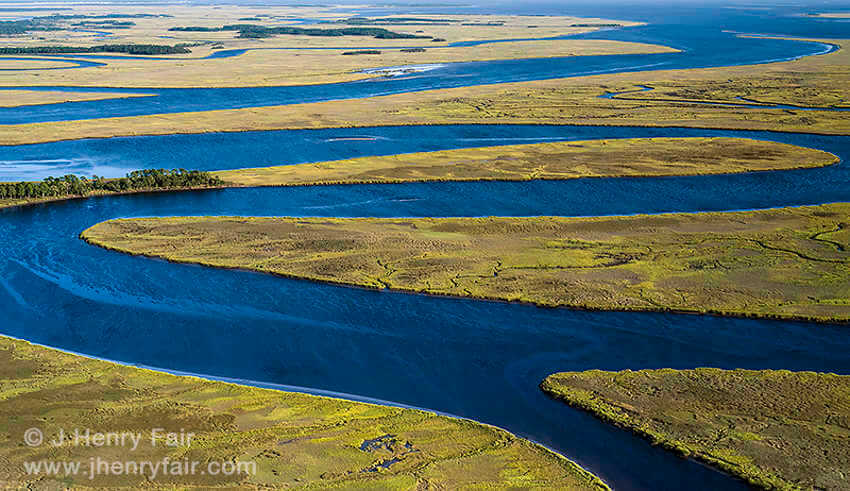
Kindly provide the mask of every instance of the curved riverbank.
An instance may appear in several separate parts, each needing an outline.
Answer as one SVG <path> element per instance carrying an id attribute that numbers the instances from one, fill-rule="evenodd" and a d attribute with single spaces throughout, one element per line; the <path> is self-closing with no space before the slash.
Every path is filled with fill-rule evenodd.
<path id="1" fill-rule="evenodd" d="M 661 45 L 632 42 L 572 39 L 568 36 L 555 40 L 513 40 L 509 42 L 477 47 L 430 46 L 423 52 L 411 52 L 402 47 L 351 46 L 342 47 L 260 48 L 226 51 L 214 51 L 211 55 L 191 58 L 161 58 L 108 55 L 67 55 L 80 61 L 97 60 L 100 66 L 108 66 L 109 72 L 77 72 L 63 77 L 40 73 L 28 79 L 24 67 L 0 70 L 0 86 L 33 85 L 45 86 L 54 85 L 101 88 L 108 87 L 140 88 L 149 90 L 166 89 L 273 87 L 320 85 L 380 80 L 391 75 L 381 67 L 431 64 L 474 63 L 522 59 L 672 53 L 678 51 Z M 345 53 L 367 51 L 369 56 L 341 56 Z M 140 70 L 155 69 L 143 78 L 136 76 Z M 10 73 L 18 76 L 3 78 L 2 73 Z M 48 54 L 43 63 L 52 61 Z M 73 68 L 84 68 L 89 65 L 80 65 Z"/>
<path id="2" fill-rule="evenodd" d="M 562 305 L 524 300 L 510 300 L 496 296 L 426 292 L 418 289 L 377 285 L 358 284 L 330 279 L 266 271 L 250 267 L 226 266 L 213 262 L 167 258 L 161 255 L 133 252 L 127 249 L 115 247 L 86 236 L 87 229 L 79 237 L 88 244 L 105 250 L 150 260 L 162 260 L 173 264 L 194 265 L 245 273 L 260 273 L 284 279 L 310 282 L 332 286 L 380 291 L 387 289 L 407 294 L 462 299 L 469 299 L 490 302 L 514 304 L 547 309 L 565 309 L 575 311 L 593 313 L 593 312 L 644 313 L 702 316 L 739 319 L 766 320 L 840 326 L 850 324 L 850 320 L 808 316 L 763 314 L 705 309 L 681 309 L 651 306 L 636 308 L 598 307 L 586 305 Z M 238 217 L 243 219 L 252 217 Z M 100 225 L 107 224 L 103 221 Z"/>
<path id="3" fill-rule="evenodd" d="M 744 479 L 754 486 L 765 489 L 829 489 L 842 487 L 849 462 L 843 448 L 844 421 L 850 416 L 844 395 L 850 387 L 850 377 L 826 373 L 778 371 L 721 370 L 708 368 L 698 368 L 694 370 L 651 370 L 608 372 L 595 370 L 550 375 L 540 384 L 541 389 L 551 397 L 593 414 L 597 417 L 685 457 L 694 458 Z M 809 451 L 813 444 L 817 446 L 818 452 Z"/>
<path id="4" fill-rule="evenodd" d="M 117 91 L 110 93 L 106 92 L 76 91 L 67 91 L 53 90 L 37 91 L 25 89 L 19 90 L 3 90 L 0 94 L 15 101 L 4 101 L 0 104 L 3 107 L 16 107 L 58 103 L 63 103 L 76 101 L 99 100 L 106 99 L 149 96 L 146 94 L 129 93 Z"/>
<path id="5" fill-rule="evenodd" d="M 826 152 L 773 142 L 734 138 L 664 138 L 585 140 L 486 147 L 406 154 L 304 164 L 241 169 L 215 172 L 215 176 L 229 183 L 244 186 L 292 186 L 358 184 L 382 184 L 414 182 L 560 180 L 566 179 L 685 176 L 775 171 L 822 167 L 839 163 L 839 156 Z"/>
<path id="6" fill-rule="evenodd" d="M 309 164 L 209 172 L 209 176 L 224 181 L 217 185 L 178 187 L 160 189 L 148 188 L 120 191 L 96 190 L 77 195 L 63 195 L 35 198 L 0 198 L 0 208 L 24 206 L 100 196 L 160 192 L 190 191 L 234 187 L 381 184 L 396 184 L 416 182 L 501 181 L 557 180 L 581 178 L 653 177 L 721 174 L 801 169 L 829 166 L 840 162 L 839 157 L 830 153 L 781 143 L 735 138 L 705 138 L 693 137 L 579 141 L 529 144 L 442 151 Z M 336 141 L 376 141 L 372 139 L 344 139 Z"/>
<path id="7" fill-rule="evenodd" d="M 25 487 L 34 481 L 25 463 L 43 458 L 45 449 L 31 443 L 30 433 L 48 437 L 44 447 L 57 446 L 51 438 L 64 432 L 70 442 L 74 428 L 83 433 L 92 425 L 92 413 L 97 414 L 97 426 L 88 431 L 136 437 L 133 444 L 108 439 L 105 445 L 74 444 L 59 457 L 66 462 L 112 461 L 117 449 L 125 455 L 136 450 L 151 462 L 163 461 L 206 463 L 217 459 L 245 465 L 236 473 L 216 473 L 202 479 L 202 486 L 275 486 L 320 484 L 389 486 L 403 482 L 419 482 L 423 477 L 450 487 L 461 487 L 466 481 L 450 471 L 457 466 L 491 486 L 508 487 L 530 482 L 553 482 L 563 487 L 592 490 L 609 490 L 599 479 L 559 455 L 495 427 L 421 411 L 251 387 L 170 374 L 83 357 L 0 336 L 0 358 L 4 362 L 0 381 L 17 389 L 5 397 L 0 409 L 9 419 L 9 437 L 0 447 L 4 459 L 0 469 L 7 485 Z M 62 476 L 62 486 L 82 485 L 100 487 L 144 487 L 165 474 L 170 485 L 199 486 L 197 472 L 153 474 L 133 472 L 111 474 L 94 468 L 79 475 Z M 514 475 L 492 472 L 493 460 L 512 463 L 528 473 L 518 480 Z M 59 484 L 55 475 L 35 473 L 41 485 Z M 165 441 L 167 431 L 181 438 L 176 446 Z M 285 462 L 275 458 L 283 445 L 289 457 Z M 314 459 L 314 452 L 334 455 L 334 459 Z M 25 435 L 27 446 L 20 444 L 19 435 Z M 380 441 L 373 449 L 367 442 Z M 44 410 L 53 415 L 43 419 Z"/>
<path id="8" fill-rule="evenodd" d="M 552 217 L 529 218 L 403 219 L 337 219 L 221 217 L 181 217 L 117 220 L 100 223 L 80 233 L 82 240 L 109 250 L 176 262 L 261 272 L 284 277 L 372 288 L 527 303 L 540 306 L 600 310 L 677 312 L 831 323 L 850 323 L 850 294 L 841 276 L 849 263 L 846 224 L 840 221 L 850 211 L 850 204 L 836 204 L 817 207 L 689 215 L 663 215 L 575 219 Z"/>
<path id="9" fill-rule="evenodd" d="M 39 198 L 13 199 L 0 199 L 0 209 L 24 207 L 78 200 L 84 200 L 92 198 L 107 196 L 123 196 L 130 195 L 181 192 L 223 189 L 234 186 L 222 185 L 220 186 L 206 186 L 160 189 L 142 189 L 113 192 L 109 191 L 101 191 L 91 192 L 81 195 L 67 195 Z"/>
<path id="10" fill-rule="evenodd" d="M 570 411 L 553 408 L 533 389 L 544 375 L 575 366 L 613 367 L 646 366 L 650 357 L 657 366 L 686 366 L 695 363 L 719 366 L 778 367 L 847 371 L 843 330 L 834 326 L 638 313 L 594 313 L 336 287 L 233 271 L 222 271 L 124 256 L 88 246 L 77 238 L 80 229 L 115 216 L 198 215 L 244 215 L 260 209 L 274 215 L 433 215 L 442 213 L 481 214 L 517 209 L 521 195 L 552 204 L 570 192 L 544 190 L 554 182 L 539 183 L 452 183 L 381 186 L 327 186 L 320 188 L 253 188 L 96 198 L 0 212 L 0 246 L 4 252 L 0 298 L 5 298 L 6 333 L 87 354 L 194 373 L 322 388 L 432 408 L 500 426 L 566 454 L 610 483 L 630 483 L 637 488 L 681 488 L 698 482 L 712 489 L 734 489 L 737 485 L 726 477 L 651 448 Z M 637 470 L 665 466 L 663 483 Z M 358 340 L 368 341 L 369 350 L 351 349 Z M 486 372 L 492 377 L 486 387 L 477 382 Z M 47 221 L 53 225 L 49 235 L 38 227 Z M 504 367 L 504 375 L 493 376 L 493 366 Z M 763 354 L 757 361 L 747 356 L 755 351 Z M 609 458 L 613 450 L 629 459 Z M 486 204 L 489 210 L 476 209 L 475 203 Z M 59 301 L 64 308 L 46 308 Z M 174 331 L 175 322 L 186 328 Z M 40 322 L 31 323 L 35 311 Z"/>
<path id="11" fill-rule="evenodd" d="M 616 138 L 588 140 L 560 132 L 558 127 L 523 127 L 527 140 L 540 143 L 492 146 L 472 148 L 477 140 L 484 144 L 487 138 L 463 138 L 463 134 L 454 136 L 455 140 L 442 139 L 425 142 L 425 147 L 441 146 L 449 150 L 416 153 L 417 146 L 406 148 L 395 139 L 404 136 L 386 132 L 377 136 L 336 136 L 334 132 L 306 132 L 307 137 L 316 136 L 331 144 L 342 142 L 353 147 L 355 142 L 365 147 L 360 151 L 367 154 L 386 145 L 392 145 L 391 152 L 404 152 L 384 157 L 381 149 L 376 156 L 345 160 L 299 164 L 298 160 L 279 167 L 245 168 L 254 154 L 263 159 L 276 158 L 263 149 L 264 143 L 248 136 L 244 152 L 233 152 L 239 161 L 217 160 L 205 162 L 204 169 L 226 182 L 217 189 L 227 187 L 383 184 L 398 184 L 414 182 L 449 182 L 559 180 L 581 178 L 617 178 L 691 176 L 814 169 L 837 164 L 841 159 L 834 153 L 808 148 L 809 142 L 796 141 L 792 144 L 766 140 L 764 134 L 750 132 L 743 134 L 680 131 L 676 137 L 642 136 L 638 133 L 609 133 Z M 74 161 L 74 150 L 61 143 L 36 147 L 18 147 L 19 154 L 0 154 L 20 169 L 7 180 L 31 180 L 46 177 L 26 172 L 28 166 L 40 167 L 42 162 Z M 100 160 L 99 154 L 106 156 L 110 165 L 120 168 L 121 162 L 111 156 L 124 150 L 120 140 L 102 140 L 83 147 L 81 157 L 90 162 Z M 150 166 L 162 163 L 157 141 L 148 141 L 145 148 L 153 152 L 149 157 L 135 151 L 133 165 L 147 159 Z M 0 199 L 0 207 L 16 206 L 87 197 L 83 196 L 63 196 L 54 198 L 18 200 Z M 213 142 L 190 143 L 188 148 L 201 149 L 203 153 L 224 157 Z M 298 159 L 296 146 L 290 145 L 281 157 Z M 493 138 L 486 143 L 506 143 L 517 139 L 515 132 L 513 138 Z M 253 134 L 275 140 L 286 133 Z M 107 172 L 96 167 L 91 170 L 111 177 L 122 173 Z M 170 152 L 182 152 L 167 143 L 163 148 Z M 138 137 L 123 142 L 135 146 Z M 321 157 L 311 148 L 310 157 Z M 44 154 L 54 152 L 57 158 L 49 158 Z M 87 196 L 111 194 L 99 192 Z M 579 130 L 578 135 L 592 134 Z M 124 174 L 134 171 L 128 166 Z M 407 130 L 396 127 L 395 132 Z"/>
<path id="12" fill-rule="evenodd" d="M 356 100 L 379 96 L 514 82 L 551 80 L 618 72 L 643 72 L 664 69 L 688 69 L 737 65 L 751 65 L 805 57 L 822 52 L 821 43 L 757 38 L 741 38 L 731 34 L 702 29 L 698 31 L 657 26 L 646 26 L 620 31 L 606 32 L 604 39 L 633 42 L 642 35 L 651 38 L 670 39 L 672 45 L 689 47 L 681 52 L 643 55 L 610 55 L 552 58 L 533 58 L 447 64 L 444 68 L 407 77 L 390 78 L 379 81 L 297 86 L 202 89 L 157 89 L 158 97 L 72 103 L 64 107 L 30 108 L 26 111 L 9 108 L 0 110 L 0 123 L 9 124 L 67 121 L 101 118 L 105 113 L 114 116 L 136 116 L 288 105 L 299 103 Z M 700 43 L 709 32 L 725 48 L 709 50 Z M 599 39 L 581 35 L 575 39 Z"/>

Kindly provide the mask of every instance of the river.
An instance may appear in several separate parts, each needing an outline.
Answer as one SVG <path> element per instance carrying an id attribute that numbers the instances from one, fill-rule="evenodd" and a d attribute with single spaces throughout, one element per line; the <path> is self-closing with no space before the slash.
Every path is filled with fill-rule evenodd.
<path id="1" fill-rule="evenodd" d="M 744 209 L 850 200 L 849 137 L 666 128 L 474 125 L 285 131 L 97 139 L 0 148 L 0 181 L 71 172 L 117 175 L 139 167 L 234 168 L 474 146 L 566 140 L 660 136 L 737 136 L 786 142 L 831 151 L 842 158 L 841 164 L 819 169 L 716 176 L 555 181 L 439 183 L 236 189 L 91 198 L 0 211 L 0 317 L 2 333 L 55 347 L 128 363 L 265 384 L 281 384 L 336 392 L 432 409 L 497 425 L 556 449 L 622 490 L 697 489 L 747 489 L 740 481 L 651 446 L 642 440 L 543 396 L 536 386 L 547 374 L 564 370 L 716 367 L 727 368 L 778 368 L 850 373 L 850 332 L 844 326 L 648 313 L 587 312 L 349 288 L 132 257 L 89 246 L 77 238 L 83 228 L 116 217 L 188 215 L 371 216 L 375 217 L 593 215 Z M 211 98 L 192 101 L 193 89 L 162 92 L 157 112 L 284 102 L 307 98 L 365 97 L 380 92 L 420 90 L 427 85 L 450 86 L 579 73 L 586 64 L 614 72 L 658 58 L 656 54 L 625 59 L 617 56 L 453 66 L 408 78 L 307 88 L 201 89 Z M 705 39 L 677 34 L 688 29 L 651 27 L 656 31 L 623 30 L 604 33 L 612 38 L 653 33 L 684 49 L 692 65 L 767 60 L 778 52 L 794 57 L 824 49 L 820 44 L 761 39 L 742 42 L 734 52 L 712 54 L 688 45 Z M 36 106 L 33 110 L 0 110 L 3 121 L 80 119 L 154 110 L 143 98 Z M 492 66 L 516 68 L 493 76 Z M 717 39 L 733 42 L 715 26 Z"/>

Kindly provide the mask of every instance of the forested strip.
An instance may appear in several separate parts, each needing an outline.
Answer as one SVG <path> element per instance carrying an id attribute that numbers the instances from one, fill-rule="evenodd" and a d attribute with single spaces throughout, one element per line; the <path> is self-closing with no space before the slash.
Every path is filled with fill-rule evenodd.
<path id="1" fill-rule="evenodd" d="M 106 19 L 139 18 L 170 17 L 170 15 L 164 14 L 107 14 L 105 15 L 57 15 L 34 17 L 30 19 L 26 19 L 9 21 L 0 21 L 0 35 L 5 36 L 25 34 L 29 32 L 46 31 L 54 31 L 65 30 L 69 26 L 63 25 L 63 21 L 86 19 Z M 118 24 L 129 26 L 126 22 L 117 23 Z"/>
<path id="2" fill-rule="evenodd" d="M 48 177 L 41 181 L 33 182 L 0 183 L 0 199 L 15 199 L 44 198 L 66 196 L 83 196 L 96 191 L 121 192 L 137 190 L 157 190 L 181 188 L 212 187 L 223 185 L 223 180 L 207 172 L 194 170 L 176 169 L 172 170 L 160 169 L 147 169 L 132 172 L 121 178 L 109 179 L 97 176 L 89 178 L 83 176 L 67 175 L 58 178 Z"/>
<path id="3" fill-rule="evenodd" d="M 62 30 L 63 28 L 54 25 L 37 22 L 33 20 L 17 20 L 13 21 L 4 21 L 0 22 L 0 35 L 6 36 L 13 35 L 18 35 L 33 31 L 49 31 Z"/>
<path id="4" fill-rule="evenodd" d="M 252 24 L 235 24 L 218 27 L 175 27 L 168 29 L 172 31 L 193 32 L 206 32 L 239 31 L 239 37 L 246 38 L 264 38 L 279 35 L 298 35 L 328 37 L 351 36 L 371 36 L 378 39 L 406 39 L 429 38 L 431 36 L 423 36 L 393 32 L 382 28 L 353 27 L 347 28 L 322 29 L 318 28 L 278 27 L 268 27 Z"/>
<path id="5" fill-rule="evenodd" d="M 165 45 L 130 44 L 112 45 L 100 45 L 87 47 L 55 46 L 13 47 L 0 47 L 0 55 L 35 54 L 65 54 L 108 53 L 122 53 L 138 55 L 190 54 L 189 44 L 178 44 L 173 46 Z"/>
<path id="6" fill-rule="evenodd" d="M 136 23 L 132 21 L 124 21 L 105 20 L 101 21 L 83 21 L 70 24 L 73 27 L 90 27 L 113 28 L 129 28 L 136 25 Z"/>

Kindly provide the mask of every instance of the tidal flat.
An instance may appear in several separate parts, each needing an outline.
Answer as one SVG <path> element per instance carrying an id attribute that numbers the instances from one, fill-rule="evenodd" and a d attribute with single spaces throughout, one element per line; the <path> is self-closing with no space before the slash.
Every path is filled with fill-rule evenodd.
<path id="1" fill-rule="evenodd" d="M 65 91 L 31 90 L 22 89 L 18 90 L 3 90 L 0 94 L 5 99 L 0 102 L 0 107 L 13 107 L 46 104 L 53 104 L 77 101 L 88 101 L 132 97 L 145 97 L 145 94 L 106 92 L 95 92 L 77 91 L 71 92 Z"/>
<path id="2" fill-rule="evenodd" d="M 608 489 L 582 465 L 619 490 L 740 489 L 746 486 L 716 468 L 765 488 L 842 488 L 848 472 L 848 377 L 821 373 L 718 371 L 579 372 L 588 369 L 735 367 L 850 372 L 847 356 L 850 297 L 846 136 L 850 135 L 847 30 L 785 6 L 758 10 L 659 6 L 630 10 L 600 5 L 539 7 L 507 2 L 499 8 L 451 6 L 475 15 L 388 18 L 397 6 L 187 5 L 76 5 L 37 21 L 24 11 L 1 23 L 8 42 L 0 61 L 0 147 L 6 180 L 31 182 L 0 185 L 0 241 L 0 321 L 6 334 L 70 350 L 66 353 L 0 336 L 0 412 L 5 420 L 0 456 L 2 484 L 19 488 L 132 487 L 189 488 Z M 31 463 L 127 459 L 257 463 L 253 474 L 148 476 L 128 474 L 32 476 Z M 82 186 L 66 173 L 118 175 L 144 168 L 196 167 L 228 179 L 183 185 L 120 187 Z M 48 440 L 82 429 L 96 432 L 193 434 L 192 446 L 144 446 L 29 445 L 27 428 L 43 430 Z M 538 391 L 540 379 L 569 369 L 544 381 L 544 390 L 655 442 L 715 468 L 685 460 Z M 208 374 L 238 385 L 162 373 L 84 357 L 98 356 L 181 374 Z M 480 148 L 471 146 L 570 140 L 574 142 Z M 740 32 L 796 33 L 797 41 Z M 69 139 L 54 147 L 23 144 Z M 76 54 L 69 59 L 41 56 L 51 52 Z M 48 206 L 14 206 L 66 199 Z M 428 409 L 398 408 L 392 400 Z"/>
<path id="3" fill-rule="evenodd" d="M 810 372 L 792 372 L 785 370 L 723 370 L 711 368 L 699 368 L 692 370 L 674 370 L 670 369 L 611 372 L 597 370 L 559 373 L 546 377 L 540 388 L 553 398 L 589 412 L 601 419 L 631 431 L 658 445 L 684 456 L 702 461 L 743 479 L 757 488 L 784 490 L 813 489 L 844 489 L 850 465 L 850 455 L 846 451 L 850 430 L 850 376 Z"/>
<path id="4" fill-rule="evenodd" d="M 247 269 L 289 277 L 358 286 L 443 295 L 525 302 L 543 306 L 603 310 L 663 311 L 831 322 L 850 322 L 850 287 L 846 280 L 850 246 L 849 203 L 737 212 L 592 217 L 349 219 L 317 218 L 182 217 L 107 220 L 86 230 L 80 236 L 89 243 L 125 253 L 218 267 Z"/>

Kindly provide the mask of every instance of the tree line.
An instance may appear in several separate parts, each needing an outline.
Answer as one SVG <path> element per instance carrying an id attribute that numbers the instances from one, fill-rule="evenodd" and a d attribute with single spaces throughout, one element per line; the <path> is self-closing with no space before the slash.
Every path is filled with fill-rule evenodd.
<path id="1" fill-rule="evenodd" d="M 191 53 L 190 46 L 196 46 L 193 44 L 178 44 L 173 46 L 167 45 L 133 44 L 113 44 L 109 45 L 99 45 L 87 47 L 57 46 L 11 47 L 0 47 L 0 55 L 33 54 L 63 54 L 108 53 L 121 53 L 139 55 L 153 55 L 184 54 Z"/>
<path id="2" fill-rule="evenodd" d="M 42 20 L 55 21 L 81 19 L 111 19 L 134 18 L 140 19 L 155 18 L 168 18 L 174 16 L 167 14 L 151 14 L 142 13 L 138 14 L 106 14 L 96 15 L 74 14 L 60 14 L 35 18 L 35 19 Z"/>
<path id="3" fill-rule="evenodd" d="M 28 19 L 9 21 L 0 21 L 0 35 L 5 36 L 25 34 L 29 32 L 46 31 L 58 31 L 67 29 L 67 26 L 59 24 L 64 21 L 88 19 L 107 19 L 140 18 L 171 17 L 169 14 L 116 14 L 94 15 L 66 15 L 58 14 L 56 15 L 36 17 Z M 113 25 L 120 25 L 129 27 L 133 23 L 129 22 L 113 22 Z M 78 23 L 71 26 L 77 26 L 82 23 Z"/>
<path id="4" fill-rule="evenodd" d="M 392 17 L 380 18 L 358 17 L 351 17 L 346 19 L 341 19 L 333 21 L 323 21 L 322 23 L 364 24 L 367 23 L 401 23 L 408 22 L 431 23 L 455 23 L 459 22 L 458 20 L 420 17 Z"/>
<path id="5" fill-rule="evenodd" d="M 278 35 L 299 35 L 323 37 L 356 36 L 370 36 L 377 39 L 409 39 L 430 38 L 430 36 L 422 36 L 411 34 L 399 33 L 382 28 L 366 27 L 335 28 L 331 29 L 286 27 L 268 27 L 252 24 L 235 24 L 218 27 L 171 27 L 169 31 L 188 32 L 210 32 L 237 31 L 240 38 L 266 38 Z"/>
<path id="6" fill-rule="evenodd" d="M 0 22 L 0 35 L 7 36 L 24 34 L 33 31 L 51 31 L 62 30 L 63 28 L 53 25 L 40 23 L 33 20 L 17 20 L 15 21 L 4 21 Z"/>
<path id="7" fill-rule="evenodd" d="M 219 178 L 205 171 L 178 169 L 169 170 L 163 169 L 147 169 L 130 172 L 126 177 L 110 179 L 94 176 L 90 179 L 84 176 L 68 175 L 60 177 L 48 177 L 41 181 L 32 182 L 0 183 L 0 199 L 20 199 L 71 196 L 83 196 L 96 191 L 123 192 L 138 190 L 158 190 L 182 188 L 209 187 L 221 186 L 225 183 Z"/>
<path id="8" fill-rule="evenodd" d="M 322 21 L 321 24 L 337 24 L 360 25 L 393 25 L 412 26 L 435 25 L 447 25 L 459 22 L 458 20 L 429 18 L 407 17 L 375 18 L 361 17 L 351 17 L 351 18 L 332 21 Z"/>
<path id="9" fill-rule="evenodd" d="M 136 23 L 132 21 L 124 21 L 105 20 L 101 21 L 83 21 L 70 24 L 73 27 L 90 27 L 113 28 L 129 28 L 136 25 Z"/>

